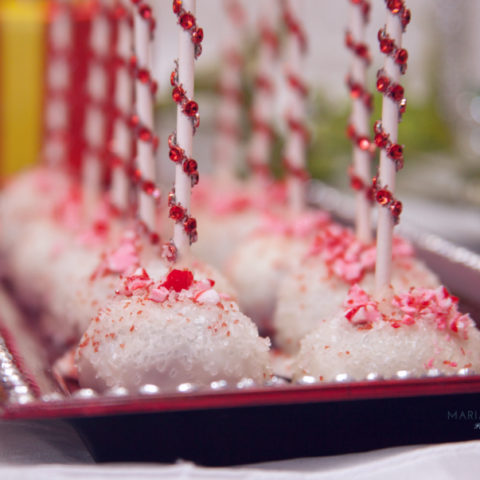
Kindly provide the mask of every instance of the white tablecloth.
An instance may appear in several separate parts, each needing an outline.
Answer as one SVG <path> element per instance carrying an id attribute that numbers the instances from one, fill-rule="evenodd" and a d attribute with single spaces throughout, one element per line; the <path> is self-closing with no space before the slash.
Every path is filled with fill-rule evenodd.
<path id="1" fill-rule="evenodd" d="M 186 462 L 173 465 L 112 464 L 106 465 L 96 465 L 80 439 L 72 427 L 60 421 L 0 421 L 0 480 L 26 479 L 39 480 L 85 479 L 92 480 L 116 479 L 127 480 L 149 479 L 174 480 L 203 479 L 224 480 L 267 480 L 271 479 L 288 480 L 360 479 L 377 480 L 430 479 L 439 480 L 456 479 L 467 480 L 480 479 L 480 441 L 432 446 L 403 447 L 356 454 L 328 457 L 299 459 L 231 468 L 201 468 Z"/>

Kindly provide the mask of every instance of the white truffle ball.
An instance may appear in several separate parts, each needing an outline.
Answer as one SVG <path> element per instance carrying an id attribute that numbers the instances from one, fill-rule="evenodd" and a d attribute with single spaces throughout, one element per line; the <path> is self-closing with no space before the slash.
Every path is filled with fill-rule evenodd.
<path id="1" fill-rule="evenodd" d="M 300 341 L 323 320 L 329 318 L 336 313 L 344 301 L 351 286 L 349 282 L 332 274 L 321 257 L 309 257 L 303 264 L 298 266 L 293 270 L 282 280 L 278 293 L 278 300 L 273 321 L 276 334 L 275 341 L 285 352 L 296 353 L 300 347 Z M 391 283 L 395 291 L 400 293 L 407 291 L 412 287 L 422 287 L 435 288 L 440 285 L 438 278 L 420 261 L 414 258 L 405 257 L 394 260 Z M 358 284 L 368 293 L 374 293 L 374 271 L 369 271 Z"/>
<path id="2" fill-rule="evenodd" d="M 175 389 L 178 385 L 188 382 L 204 385 L 220 380 L 235 382 L 247 377 L 261 383 L 272 377 L 272 371 L 268 354 L 270 342 L 258 336 L 258 329 L 246 316 L 241 313 L 235 303 L 222 297 L 213 289 L 208 281 L 202 281 L 178 292 L 157 285 L 154 289 L 137 289 L 132 296 L 117 295 L 109 300 L 89 326 L 77 350 L 76 359 L 80 384 L 101 392 L 110 387 L 121 386 L 134 390 L 144 384 L 154 384 L 166 391 Z"/>
<path id="3" fill-rule="evenodd" d="M 407 370 L 418 376 L 433 368 L 447 374 L 453 374 L 462 368 L 471 368 L 478 371 L 480 367 L 480 333 L 469 316 L 459 313 L 454 298 L 449 296 L 443 286 L 435 290 L 420 288 L 398 296 L 387 293 L 378 304 L 371 296 L 365 295 L 370 305 L 368 314 L 373 321 L 365 322 L 367 315 L 366 310 L 358 311 L 358 303 L 353 303 L 355 309 L 346 308 L 333 316 L 320 321 L 314 330 L 301 341 L 301 349 L 294 365 L 294 379 L 308 374 L 323 382 L 332 381 L 337 374 L 345 373 L 358 380 L 365 379 L 369 373 L 376 373 L 388 377 L 393 376 L 397 371 Z"/>

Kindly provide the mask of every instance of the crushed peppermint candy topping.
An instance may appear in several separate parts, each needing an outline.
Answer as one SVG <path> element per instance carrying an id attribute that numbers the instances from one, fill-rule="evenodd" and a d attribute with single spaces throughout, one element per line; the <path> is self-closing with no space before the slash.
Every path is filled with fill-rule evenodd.
<path id="1" fill-rule="evenodd" d="M 117 295 L 123 295 L 129 297 L 133 295 L 145 295 L 148 300 L 158 303 L 162 303 L 167 300 L 172 301 L 181 301 L 188 298 L 200 303 L 205 303 L 215 305 L 222 300 L 230 300 L 229 296 L 224 294 L 220 294 L 213 289 L 215 282 L 210 279 L 203 279 L 195 282 L 192 272 L 186 269 L 182 270 L 175 269 L 171 269 L 168 273 L 162 280 L 155 282 L 143 268 L 139 268 L 131 275 L 121 279 L 121 285 L 116 291 Z"/>
<path id="2" fill-rule="evenodd" d="M 134 231 L 128 231 L 123 234 L 118 247 L 104 255 L 98 267 L 92 276 L 94 278 L 103 277 L 110 274 L 118 274 L 124 276 L 130 275 L 140 266 L 139 252 L 140 244 L 138 236 Z"/>
<path id="3" fill-rule="evenodd" d="M 193 273 L 188 270 L 184 270 L 172 269 L 167 275 L 165 281 L 160 285 L 168 290 L 173 290 L 176 292 L 180 292 L 183 290 L 188 290 L 194 281 Z"/>
<path id="4" fill-rule="evenodd" d="M 146 291 L 148 287 L 153 286 L 154 280 L 150 278 L 148 274 L 144 268 L 138 268 L 133 274 L 122 279 L 122 283 L 120 287 L 116 290 L 116 295 L 123 295 L 129 297 L 133 295 L 139 295 L 142 291 Z"/>
<path id="5" fill-rule="evenodd" d="M 389 315 L 384 315 L 380 312 L 378 303 L 357 284 L 350 288 L 347 298 L 343 304 L 344 309 L 343 316 L 353 324 L 371 324 L 380 320 L 389 321 L 393 328 L 399 328 L 403 325 L 410 326 L 414 325 L 421 319 L 429 321 L 439 330 L 445 331 L 449 335 L 456 334 L 468 341 L 468 328 L 473 326 L 473 322 L 469 316 L 458 311 L 458 298 L 449 294 L 446 288 L 442 286 L 436 289 L 418 288 L 413 288 L 408 292 L 399 295 L 395 295 L 391 302 L 393 310 Z"/>
<path id="6" fill-rule="evenodd" d="M 443 330 L 457 334 L 467 340 L 468 338 L 468 327 L 472 326 L 472 321 L 468 314 L 463 314 L 458 311 L 458 298 L 449 294 L 448 290 L 442 286 L 434 290 L 423 288 L 413 289 L 409 292 L 394 297 L 392 301 L 392 305 L 400 310 L 404 315 L 402 320 L 402 324 L 413 325 L 419 317 L 427 318 L 434 322 L 439 330 Z"/>
<path id="7" fill-rule="evenodd" d="M 372 300 L 368 294 L 356 284 L 350 288 L 347 299 L 344 303 L 344 307 L 349 307 L 345 310 L 344 315 L 352 324 L 358 324 L 371 323 L 380 320 L 382 317 L 378 309 L 378 303 Z"/>
<path id="8" fill-rule="evenodd" d="M 324 260 L 331 275 L 335 275 L 348 283 L 353 284 L 360 282 L 366 273 L 374 271 L 376 255 L 376 245 L 366 245 L 357 240 L 352 230 L 337 224 L 330 223 L 320 232 L 316 236 L 308 254 L 310 256 L 319 256 Z M 405 240 L 399 237 L 394 237 L 393 242 L 393 258 L 407 257 L 414 257 L 414 250 L 411 244 Z"/>

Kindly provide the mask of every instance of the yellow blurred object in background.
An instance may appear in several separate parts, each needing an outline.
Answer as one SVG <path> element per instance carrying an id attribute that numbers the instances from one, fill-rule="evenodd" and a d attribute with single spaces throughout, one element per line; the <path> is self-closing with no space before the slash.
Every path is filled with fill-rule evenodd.
<path id="1" fill-rule="evenodd" d="M 46 6 L 44 2 L 33 0 L 0 0 L 0 176 L 9 175 L 20 169 L 37 161 L 41 148 L 44 81 L 45 37 L 45 20 Z"/>

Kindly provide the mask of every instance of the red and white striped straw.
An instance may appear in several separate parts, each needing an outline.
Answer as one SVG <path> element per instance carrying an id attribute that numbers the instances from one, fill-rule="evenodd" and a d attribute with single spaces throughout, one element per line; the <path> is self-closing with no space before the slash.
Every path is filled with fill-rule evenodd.
<path id="1" fill-rule="evenodd" d="M 290 209 L 294 213 L 299 213 L 305 209 L 305 182 L 308 178 L 306 167 L 306 147 L 308 135 L 305 123 L 306 117 L 306 96 L 308 92 L 304 77 L 304 62 L 307 45 L 306 36 L 302 22 L 302 18 L 305 13 L 303 0 L 283 0 L 283 20 L 287 31 L 286 48 L 285 77 L 287 86 L 288 98 L 286 105 L 286 119 L 288 130 L 283 156 L 283 164 L 287 174 L 288 196 Z"/>
<path id="2" fill-rule="evenodd" d="M 352 52 L 352 63 L 347 82 L 353 102 L 352 113 L 347 131 L 353 143 L 353 165 L 350 172 L 351 178 L 351 185 L 355 192 L 355 220 L 356 236 L 359 241 L 367 245 L 373 243 L 373 235 L 371 221 L 372 206 L 371 169 L 373 144 L 369 136 L 370 128 L 370 118 L 372 111 L 372 96 L 367 89 L 367 70 L 371 60 L 369 49 L 365 42 L 366 27 L 369 20 L 370 4 L 368 0 L 350 0 L 350 18 L 349 25 L 346 35 L 346 45 Z"/>
<path id="3" fill-rule="evenodd" d="M 156 89 L 156 84 L 152 79 L 150 71 L 151 55 L 151 41 L 154 23 L 151 7 L 145 3 L 136 3 L 133 14 L 134 24 L 135 81 L 135 125 L 137 136 L 137 165 L 140 176 L 138 193 L 139 197 L 138 215 L 140 220 L 150 234 L 157 238 L 156 231 L 156 199 L 161 194 L 155 186 L 155 162 L 154 155 L 155 145 L 153 107 L 153 93 Z"/>
<path id="4" fill-rule="evenodd" d="M 110 51 L 111 25 L 104 4 L 99 4 L 99 10 L 94 13 L 91 21 L 89 38 L 90 56 L 87 77 L 87 98 L 88 103 L 85 116 L 84 133 L 86 144 L 86 148 L 82 162 L 82 183 L 84 210 L 87 219 L 91 219 L 94 215 L 101 197 L 104 166 L 103 158 L 106 148 L 107 122 L 106 103 L 108 84 L 108 73 L 106 67 L 107 61 Z"/>
<path id="5" fill-rule="evenodd" d="M 227 0 L 223 2 L 225 8 L 226 20 L 222 57 L 223 62 L 219 84 L 220 96 L 220 101 L 217 122 L 217 132 L 215 150 L 216 174 L 219 179 L 228 181 L 235 176 L 236 159 L 239 153 L 239 143 L 242 107 L 242 87 L 241 82 L 244 63 L 243 53 L 246 13 L 239 0 Z"/>
<path id="6" fill-rule="evenodd" d="M 66 158 L 68 154 L 70 119 L 71 112 L 69 97 L 71 93 L 72 79 L 73 25 L 72 12 L 69 4 L 65 2 L 56 2 L 51 4 L 49 15 L 49 23 L 47 31 L 47 56 L 45 117 L 45 141 L 43 147 L 43 154 L 46 164 L 61 167 L 67 165 Z"/>
<path id="7" fill-rule="evenodd" d="M 113 156 L 112 169 L 111 201 L 115 208 L 122 212 L 127 211 L 129 204 L 130 181 L 127 168 L 131 165 L 133 140 L 130 124 L 133 106 L 133 84 L 129 66 L 129 61 L 132 54 L 133 42 L 133 34 L 130 23 L 130 4 L 123 0 L 117 0 L 116 9 L 118 13 L 116 17 L 118 21 L 115 55 L 116 59 L 114 102 L 115 117 L 111 150 Z"/>
<path id="8" fill-rule="evenodd" d="M 269 163 L 273 136 L 272 121 L 274 112 L 275 84 L 274 74 L 279 42 L 276 30 L 277 26 L 278 6 L 276 0 L 263 0 L 262 5 L 262 13 L 259 21 L 260 33 L 260 48 L 251 114 L 253 127 L 247 158 L 249 164 L 253 171 L 257 181 L 263 182 L 270 179 Z"/>
<path id="9" fill-rule="evenodd" d="M 402 210 L 402 203 L 395 198 L 395 182 L 396 172 L 403 167 L 403 146 L 398 144 L 398 125 L 407 103 L 403 97 L 404 89 L 399 83 L 401 74 L 405 72 L 408 53 L 402 47 L 402 40 L 403 32 L 410 20 L 410 11 L 406 9 L 403 0 L 386 0 L 387 10 L 387 19 L 385 28 L 379 31 L 380 50 L 386 55 L 384 68 L 378 72 L 377 89 L 383 93 L 382 120 L 375 124 L 375 142 L 381 149 L 379 175 L 376 181 L 376 200 L 380 205 L 378 216 L 376 270 L 375 286 L 377 295 L 381 295 L 384 290 L 390 285 L 392 268 L 392 248 L 394 227 Z"/>

